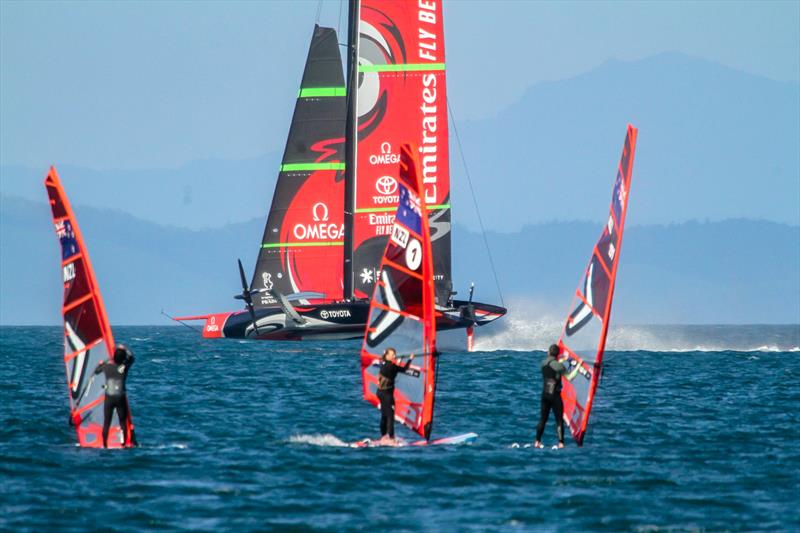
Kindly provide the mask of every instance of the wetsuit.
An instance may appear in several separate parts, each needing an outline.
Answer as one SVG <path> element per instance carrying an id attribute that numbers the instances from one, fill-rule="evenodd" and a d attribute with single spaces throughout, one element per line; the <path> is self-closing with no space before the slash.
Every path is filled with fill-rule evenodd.
<path id="1" fill-rule="evenodd" d="M 536 436 L 536 441 L 540 441 L 542 437 L 551 409 L 556 417 L 556 429 L 558 442 L 563 444 L 564 438 L 563 403 L 560 395 L 562 386 L 561 381 L 562 376 L 566 375 L 567 371 L 566 367 L 554 357 L 549 356 L 541 362 L 541 371 L 543 379 L 543 387 L 541 399 L 540 421 L 537 427 Z"/>
<path id="2" fill-rule="evenodd" d="M 105 361 L 100 363 L 95 370 L 94 374 L 104 373 L 105 379 L 104 421 L 102 433 L 103 446 L 107 447 L 108 435 L 114 411 L 116 409 L 124 438 L 123 443 L 129 443 L 128 433 L 128 404 L 126 390 L 126 381 L 128 372 L 134 361 L 134 356 L 130 353 L 120 365 L 113 361 Z"/>
<path id="3" fill-rule="evenodd" d="M 378 377 L 378 386 L 377 395 L 380 401 L 381 419 L 380 424 L 381 438 L 387 435 L 391 438 L 394 438 L 394 418 L 395 402 L 394 398 L 395 380 L 399 372 L 407 370 L 411 364 L 411 360 L 408 360 L 405 364 L 401 365 L 395 364 L 394 362 L 384 361 L 381 366 Z"/>

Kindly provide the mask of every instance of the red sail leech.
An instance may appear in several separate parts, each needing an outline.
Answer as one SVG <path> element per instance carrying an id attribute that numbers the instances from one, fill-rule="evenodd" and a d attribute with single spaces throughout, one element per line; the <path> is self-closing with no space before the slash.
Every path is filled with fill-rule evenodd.
<path id="1" fill-rule="evenodd" d="M 103 373 L 94 376 L 93 372 L 99 363 L 113 357 L 115 344 L 102 299 L 85 245 L 76 219 L 55 168 L 51 167 L 44 183 L 49 199 L 56 233 L 59 239 L 62 253 L 62 275 L 64 287 L 62 314 L 64 322 L 64 359 L 72 422 L 75 427 L 79 444 L 84 447 L 102 447 L 104 380 Z M 115 412 L 107 443 L 109 448 L 118 448 L 130 446 L 130 442 L 122 443 L 122 432 Z M 128 435 L 132 435 L 133 426 L 129 408 Z"/>
<path id="2" fill-rule="evenodd" d="M 564 419 L 577 443 L 583 443 L 595 393 L 602 371 L 602 363 L 610 317 L 622 239 L 626 217 L 636 142 L 638 130 L 629 124 L 624 146 L 613 190 L 609 218 L 599 240 L 595 246 L 581 284 L 576 291 L 574 300 L 559 341 L 559 345 L 567 357 L 566 366 L 570 372 L 577 371 L 572 380 L 562 379 L 562 395 L 564 407 Z"/>
<path id="3" fill-rule="evenodd" d="M 364 399 L 376 406 L 380 405 L 377 396 L 377 378 L 383 351 L 390 346 L 396 349 L 398 356 L 416 355 L 411 368 L 397 377 L 395 387 L 395 418 L 428 440 L 431 432 L 435 389 L 436 323 L 434 298 L 433 261 L 429 225 L 417 152 L 407 145 L 402 145 L 400 152 L 400 171 L 398 175 L 399 203 L 389 239 L 385 247 L 371 301 L 368 321 L 361 352 L 361 358 Z"/>

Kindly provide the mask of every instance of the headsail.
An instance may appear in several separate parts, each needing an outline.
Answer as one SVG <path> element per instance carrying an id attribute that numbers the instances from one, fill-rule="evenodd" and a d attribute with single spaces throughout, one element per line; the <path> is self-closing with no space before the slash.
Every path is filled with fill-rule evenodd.
<path id="1" fill-rule="evenodd" d="M 104 374 L 93 375 L 94 370 L 99 363 L 113 356 L 115 344 L 102 299 L 82 236 L 70 204 L 61 184 L 55 168 L 51 168 L 44 182 L 51 207 L 55 229 L 61 248 L 61 265 L 64 287 L 62 314 L 64 322 L 64 358 L 72 420 L 77 432 L 79 444 L 86 447 L 102 447 L 103 406 L 104 398 Z M 116 411 L 109 433 L 108 447 L 122 447 L 122 435 Z M 132 435 L 132 423 L 129 415 L 128 435 Z"/>
<path id="2" fill-rule="evenodd" d="M 400 356 L 416 355 L 410 370 L 398 375 L 395 385 L 395 418 L 427 439 L 431 430 L 435 389 L 435 350 L 436 322 L 434 300 L 433 263 L 429 224 L 416 151 L 403 144 L 400 150 L 400 171 L 398 175 L 398 187 L 399 203 L 391 230 L 391 237 L 385 246 L 371 302 L 368 322 L 362 347 L 362 373 L 364 398 L 378 407 L 377 379 L 382 353 L 388 347 L 394 347 Z"/>
<path id="3" fill-rule="evenodd" d="M 252 298 L 255 308 L 278 304 L 267 291 L 276 290 L 283 294 L 290 294 L 311 291 L 324 294 L 326 300 L 342 299 L 342 273 L 344 230 L 344 142 L 346 107 L 344 78 L 337 36 L 334 29 L 315 26 L 281 166 L 250 289 L 263 291 Z"/>
<path id="4" fill-rule="evenodd" d="M 358 56 L 359 79 L 357 98 L 358 129 L 357 138 L 357 170 L 354 183 L 353 260 L 354 292 L 356 297 L 365 297 L 371 294 L 381 256 L 393 227 L 393 220 L 399 199 L 397 164 L 400 158 L 400 145 L 410 141 L 417 146 L 421 164 L 418 168 L 424 186 L 420 192 L 428 207 L 434 259 L 434 275 L 438 304 L 445 305 L 452 289 L 451 271 L 450 194 L 444 39 L 441 2 L 410 2 L 403 0 L 362 0 L 360 4 Z"/>
<path id="5" fill-rule="evenodd" d="M 575 377 L 570 381 L 563 379 L 562 397 L 564 405 L 564 418 L 579 446 L 583 442 L 596 388 L 602 372 L 602 362 L 611 311 L 612 301 L 628 202 L 635 148 L 638 130 L 629 124 L 624 146 L 613 190 L 609 218 L 600 238 L 595 246 L 582 282 L 578 288 L 559 342 L 568 359 L 565 363 L 570 371 L 577 370 Z"/>

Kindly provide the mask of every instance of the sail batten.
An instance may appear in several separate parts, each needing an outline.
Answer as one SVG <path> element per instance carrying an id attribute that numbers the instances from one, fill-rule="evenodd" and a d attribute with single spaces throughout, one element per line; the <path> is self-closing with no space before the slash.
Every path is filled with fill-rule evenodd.
<path id="1" fill-rule="evenodd" d="M 392 346 L 401 358 L 415 353 L 414 364 L 405 372 L 398 375 L 395 387 L 395 418 L 427 439 L 431 433 L 436 377 L 436 322 L 434 298 L 433 257 L 424 191 L 415 152 L 406 144 L 400 149 L 400 170 L 398 174 L 399 203 L 392 227 L 391 235 L 387 242 L 380 262 L 378 280 L 374 285 L 368 320 L 361 352 L 363 391 L 364 399 L 376 406 L 380 403 L 377 395 L 378 375 L 384 350 Z"/>
<path id="2" fill-rule="evenodd" d="M 638 130 L 632 126 L 628 125 L 622 156 L 614 184 L 608 220 L 597 243 L 593 248 L 588 267 L 576 292 L 560 338 L 559 344 L 567 358 L 566 363 L 571 379 L 562 379 L 562 398 L 564 405 L 564 419 L 578 444 L 583 443 L 596 389 L 600 377 L 610 316 L 627 210 L 636 142 Z"/>

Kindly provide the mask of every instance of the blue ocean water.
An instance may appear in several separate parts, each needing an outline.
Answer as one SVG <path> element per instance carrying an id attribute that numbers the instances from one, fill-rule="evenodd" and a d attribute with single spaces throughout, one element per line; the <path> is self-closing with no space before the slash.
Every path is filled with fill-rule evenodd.
<path id="1" fill-rule="evenodd" d="M 127 530 L 369 530 L 380 528 L 402 531 L 583 530 L 677 531 L 690 530 L 798 530 L 800 526 L 800 483 L 798 326 L 731 328 L 699 327 L 639 328 L 649 343 L 659 338 L 659 349 L 616 349 L 607 352 L 605 369 L 585 446 L 556 451 L 511 446 L 531 441 L 537 415 L 540 380 L 535 363 L 543 354 L 508 350 L 444 354 L 440 362 L 434 434 L 441 437 L 475 430 L 480 436 L 473 445 L 454 447 L 352 449 L 342 444 L 377 434 L 378 414 L 360 395 L 358 343 L 277 343 L 202 340 L 196 333 L 181 327 L 117 327 L 116 338 L 131 345 L 137 356 L 128 385 L 140 449 L 111 451 L 79 449 L 69 426 L 60 329 L 51 327 L 0 327 L 0 530 L 41 531 Z M 693 351 L 674 339 L 710 346 L 726 338 L 731 350 Z M 761 349 L 734 352 L 736 343 Z M 547 444 L 555 442 L 552 424 L 545 435 Z"/>

